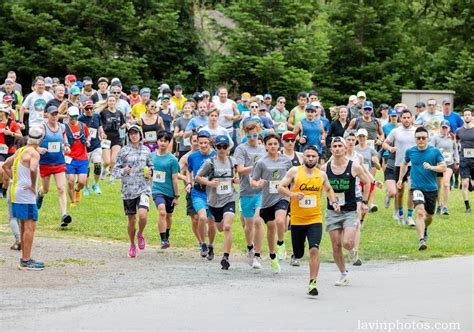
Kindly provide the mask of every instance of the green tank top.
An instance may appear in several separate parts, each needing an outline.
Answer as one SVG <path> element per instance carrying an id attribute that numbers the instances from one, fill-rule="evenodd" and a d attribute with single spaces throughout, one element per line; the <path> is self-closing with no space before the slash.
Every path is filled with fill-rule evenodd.
<path id="1" fill-rule="evenodd" d="M 303 112 L 301 112 L 298 106 L 296 106 L 293 110 L 295 111 L 295 115 L 293 123 L 293 125 L 295 125 L 301 121 L 306 118 L 306 114 L 303 110 Z"/>

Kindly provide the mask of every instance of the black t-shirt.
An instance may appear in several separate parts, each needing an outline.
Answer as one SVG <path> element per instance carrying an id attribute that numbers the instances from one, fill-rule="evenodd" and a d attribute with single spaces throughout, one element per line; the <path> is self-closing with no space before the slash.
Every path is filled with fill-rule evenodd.
<path id="1" fill-rule="evenodd" d="M 113 113 L 106 108 L 100 112 L 100 119 L 104 130 L 109 140 L 109 137 L 119 137 L 119 128 L 125 123 L 125 119 L 123 115 L 119 110 Z"/>
<path id="2" fill-rule="evenodd" d="M 99 102 L 97 101 L 105 100 L 107 99 L 109 95 L 108 90 L 106 93 L 102 93 L 98 91 L 97 91 L 91 96 L 91 100 L 95 103 Z M 99 97 L 99 93 L 100 94 L 102 98 Z"/>

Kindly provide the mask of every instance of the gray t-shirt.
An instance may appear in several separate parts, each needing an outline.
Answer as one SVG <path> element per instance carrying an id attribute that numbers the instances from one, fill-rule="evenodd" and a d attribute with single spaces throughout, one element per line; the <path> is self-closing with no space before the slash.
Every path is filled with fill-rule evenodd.
<path id="1" fill-rule="evenodd" d="M 356 146 L 354 150 L 358 153 L 363 157 L 363 166 L 369 171 L 371 171 L 373 167 L 372 166 L 372 158 L 373 156 L 377 156 L 377 152 L 373 149 L 367 145 L 363 150 L 360 146 Z"/>
<path id="2" fill-rule="evenodd" d="M 267 208 L 272 206 L 282 199 L 289 201 L 289 198 L 278 193 L 277 188 L 281 180 L 283 179 L 287 172 L 292 166 L 291 160 L 287 156 L 279 155 L 278 160 L 272 160 L 266 155 L 257 162 L 252 173 L 252 178 L 257 181 L 263 179 L 267 181 L 262 190 L 262 208 Z"/>
<path id="3" fill-rule="evenodd" d="M 254 147 L 253 147 L 246 143 L 242 143 L 236 147 L 234 153 L 234 157 L 237 165 L 242 165 L 245 167 L 254 166 L 259 159 L 263 157 L 266 153 L 264 146 L 260 144 Z M 250 175 L 248 174 L 246 175 L 240 176 L 240 196 L 254 196 L 261 190 L 250 187 Z"/>
<path id="4" fill-rule="evenodd" d="M 395 167 L 400 167 L 404 159 L 406 150 L 416 145 L 415 133 L 416 127 L 406 128 L 401 126 L 396 128 L 391 131 L 387 138 L 397 149 L 395 159 Z"/>
<path id="5" fill-rule="evenodd" d="M 178 128 L 179 131 L 185 131 L 186 127 L 190 121 L 192 119 L 190 118 L 187 119 L 183 117 L 178 117 L 174 122 L 174 128 Z M 185 139 L 181 138 L 177 140 L 178 144 L 178 151 L 188 151 L 191 149 L 190 138 Z"/>
<path id="6" fill-rule="evenodd" d="M 216 156 L 206 160 L 198 171 L 197 176 L 206 177 L 210 180 L 216 180 L 220 183 L 217 189 L 206 185 L 207 199 L 209 206 L 216 208 L 222 207 L 231 202 L 235 201 L 237 197 L 232 180 L 235 173 L 232 169 L 235 165 L 235 162 L 232 157 L 226 158 L 224 162 Z"/>
<path id="7" fill-rule="evenodd" d="M 471 152 L 474 148 L 474 128 L 468 128 L 462 127 L 457 129 L 456 134 L 456 135 L 459 140 L 461 147 L 460 159 L 464 159 L 466 158 L 470 159 L 474 157 L 472 157 L 472 152 Z"/>
<path id="8" fill-rule="evenodd" d="M 445 161 L 446 165 L 451 165 L 455 162 L 459 162 L 459 155 L 458 146 L 454 138 L 451 137 L 451 135 L 445 136 L 440 135 L 442 134 L 435 134 L 429 144 L 439 149 L 443 156 Z"/>

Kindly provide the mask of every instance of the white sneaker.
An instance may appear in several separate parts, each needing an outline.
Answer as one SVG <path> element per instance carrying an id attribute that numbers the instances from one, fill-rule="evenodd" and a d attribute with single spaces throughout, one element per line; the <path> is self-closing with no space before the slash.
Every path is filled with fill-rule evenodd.
<path id="1" fill-rule="evenodd" d="M 260 269 L 261 267 L 261 257 L 258 257 L 254 256 L 253 260 L 251 265 L 253 269 Z"/>
<path id="2" fill-rule="evenodd" d="M 390 207 L 391 198 L 387 195 L 386 195 L 384 199 L 384 206 L 386 209 Z"/>
<path id="3" fill-rule="evenodd" d="M 248 256 L 247 254 L 248 260 L 248 264 L 251 266 L 253 266 L 253 262 L 255 257 L 255 250 L 253 249 L 249 251 L 248 252 Z"/>
<path id="4" fill-rule="evenodd" d="M 415 227 L 415 223 L 412 216 L 408 217 L 406 219 L 406 225 L 411 227 Z"/>
<path id="5" fill-rule="evenodd" d="M 114 176 L 110 176 L 109 180 L 110 182 L 110 184 L 114 184 L 115 178 Z"/>
<path id="6" fill-rule="evenodd" d="M 284 244 L 282 245 L 277 245 L 276 248 L 276 253 L 278 260 L 285 260 L 287 256 L 286 249 Z"/>
<path id="7" fill-rule="evenodd" d="M 399 218 L 398 213 L 399 212 L 393 212 L 392 214 L 392 218 L 394 221 L 398 221 Z"/>
<path id="8" fill-rule="evenodd" d="M 348 274 L 344 275 L 344 277 L 341 273 L 340 279 L 335 282 L 335 286 L 347 286 L 349 284 L 350 280 Z"/>
<path id="9" fill-rule="evenodd" d="M 378 210 L 378 206 L 374 204 L 372 204 L 369 209 L 369 212 L 372 213 L 377 212 Z"/>
<path id="10" fill-rule="evenodd" d="M 356 250 L 353 249 L 349 251 L 349 254 L 352 265 L 357 266 L 358 266 L 362 265 L 362 261 L 360 259 Z"/>
<path id="11" fill-rule="evenodd" d="M 405 221 L 404 216 L 398 216 L 398 224 L 400 225 L 404 225 L 404 219 Z"/>
<path id="12" fill-rule="evenodd" d="M 300 261 L 294 257 L 294 255 L 291 256 L 290 265 L 293 266 L 300 266 Z"/>

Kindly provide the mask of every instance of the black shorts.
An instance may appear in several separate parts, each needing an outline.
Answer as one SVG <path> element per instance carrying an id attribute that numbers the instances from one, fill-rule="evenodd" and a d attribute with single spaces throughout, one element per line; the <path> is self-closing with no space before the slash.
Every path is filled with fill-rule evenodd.
<path id="1" fill-rule="evenodd" d="M 466 159 L 464 158 L 460 160 L 460 162 L 459 166 L 461 179 L 469 179 L 474 180 L 474 159 L 470 158 L 471 159 Z"/>
<path id="2" fill-rule="evenodd" d="M 418 205 L 423 204 L 425 209 L 426 213 L 430 215 L 434 215 L 436 207 L 436 203 L 438 195 L 438 191 L 434 191 L 428 192 L 420 190 L 412 189 L 410 190 L 413 196 L 413 202 L 415 207 Z M 416 194 L 415 191 L 419 191 L 423 194 L 423 198 L 418 199 Z"/>
<path id="3" fill-rule="evenodd" d="M 164 204 L 165 205 L 166 213 L 168 214 L 172 214 L 174 210 L 174 206 L 173 203 L 174 197 L 169 197 L 169 196 L 157 193 L 155 193 L 152 195 L 156 208 L 157 206 L 157 209 L 160 204 Z"/>
<path id="4" fill-rule="evenodd" d="M 191 198 L 191 194 L 189 193 L 187 193 L 186 196 L 186 215 L 189 216 L 193 216 L 197 214 L 197 213 L 194 208 Z"/>
<path id="5" fill-rule="evenodd" d="M 447 169 L 448 168 L 454 171 L 454 164 L 450 164 L 452 165 L 447 165 Z M 437 176 L 437 178 L 442 178 L 444 175 L 444 173 L 439 173 L 438 171 Z"/>
<path id="6" fill-rule="evenodd" d="M 261 208 L 260 211 L 260 216 L 264 221 L 266 224 L 268 221 L 272 221 L 275 220 L 275 212 L 278 210 L 283 210 L 288 211 L 288 207 L 289 203 L 288 201 L 282 199 L 272 206 L 271 206 L 267 208 Z"/>
<path id="7" fill-rule="evenodd" d="M 400 173 L 400 167 L 395 166 L 394 175 L 395 181 L 398 182 Z M 407 182 L 408 180 L 409 175 L 411 170 L 411 166 L 408 166 L 407 171 L 402 181 L 403 182 Z"/>
<path id="8" fill-rule="evenodd" d="M 224 207 L 217 208 L 209 206 L 209 210 L 214 218 L 214 222 L 218 223 L 222 222 L 225 213 L 230 213 L 235 214 L 235 202 L 230 202 L 223 206 Z"/>
<path id="9" fill-rule="evenodd" d="M 14 154 L 13 153 L 9 153 L 7 154 L 0 154 L 0 162 L 4 162 L 10 157 Z"/>
<path id="10" fill-rule="evenodd" d="M 123 199 L 123 203 L 125 215 L 135 215 L 137 212 L 137 206 L 140 210 L 140 208 L 145 208 L 148 212 L 149 206 L 149 198 L 148 196 L 143 194 L 143 195 L 137 197 L 132 199 L 124 200 Z M 143 200 L 142 199 L 145 195 L 147 199 L 147 203 L 146 204 L 144 197 Z"/>
<path id="11" fill-rule="evenodd" d="M 291 235 L 293 252 L 296 259 L 302 258 L 304 254 L 304 246 L 307 238 L 309 249 L 315 248 L 319 249 L 320 244 L 322 236 L 322 223 L 315 223 L 308 225 L 292 225 L 291 230 Z"/>
<path id="12" fill-rule="evenodd" d="M 395 173 L 393 168 L 386 167 L 384 171 L 384 181 L 391 180 L 395 180 Z"/>

